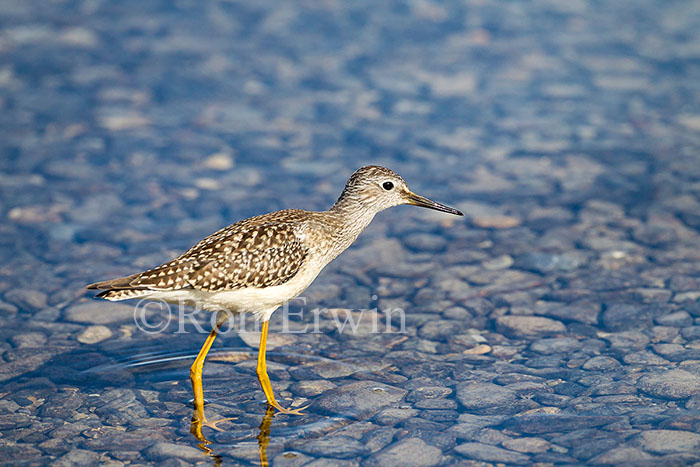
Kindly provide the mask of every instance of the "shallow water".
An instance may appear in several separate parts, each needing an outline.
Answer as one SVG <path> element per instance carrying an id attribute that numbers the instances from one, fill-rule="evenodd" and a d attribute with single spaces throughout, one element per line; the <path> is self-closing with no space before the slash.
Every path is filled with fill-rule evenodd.
<path id="1" fill-rule="evenodd" d="M 265 458 L 274 465 L 608 464 L 684 465 L 700 462 L 700 103 L 700 7 L 697 2 L 379 2 L 102 2 L 97 1 L 6 2 L 0 6 L 0 320 L 0 462 L 11 464 L 258 464 Z M 216 431 L 204 427 L 207 446 L 190 434 L 191 394 L 188 369 L 210 329 L 208 313 L 93 300 L 85 284 L 157 266 L 221 227 L 246 217 L 283 208 L 327 209 L 355 168 L 368 163 L 386 165 L 401 174 L 414 191 L 465 211 L 465 219 L 403 206 L 382 212 L 349 250 L 328 266 L 300 300 L 272 317 L 268 368 L 279 402 L 292 408 L 309 405 L 304 416 L 269 416 L 255 376 L 257 337 L 253 321 L 235 322 L 233 331 L 217 339 L 203 371 L 207 417 L 231 418 Z M 348 315 L 360 325 L 338 330 Z"/>

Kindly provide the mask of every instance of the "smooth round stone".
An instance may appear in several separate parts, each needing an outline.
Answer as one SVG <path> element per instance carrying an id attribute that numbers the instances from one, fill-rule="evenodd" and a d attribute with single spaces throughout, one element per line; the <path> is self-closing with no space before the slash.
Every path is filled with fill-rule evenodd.
<path id="1" fill-rule="evenodd" d="M 637 445 L 646 451 L 658 454 L 667 454 L 683 452 L 690 452 L 697 453 L 700 448 L 700 434 L 688 431 L 672 430 L 649 430 L 639 434 L 636 440 Z"/>
<path id="2" fill-rule="evenodd" d="M 532 351 L 547 355 L 551 354 L 566 353 L 572 352 L 581 348 L 581 344 L 577 339 L 565 337 L 559 338 L 549 338 L 541 339 L 532 343 L 529 347 Z"/>
<path id="3" fill-rule="evenodd" d="M 321 394 L 328 390 L 335 388 L 337 385 L 330 381 L 326 380 L 308 380 L 306 381 L 300 381 L 293 384 L 290 389 L 294 393 L 304 397 L 309 397 Z"/>
<path id="4" fill-rule="evenodd" d="M 439 252 L 445 249 L 447 245 L 447 241 L 444 237 L 432 234 L 419 233 L 409 235 L 404 238 L 403 241 L 409 248 L 420 251 Z"/>
<path id="5" fill-rule="evenodd" d="M 457 409 L 457 401 L 450 399 L 426 399 L 422 400 L 418 400 L 413 406 L 419 409 L 442 410 L 453 410 Z"/>
<path id="6" fill-rule="evenodd" d="M 678 311 L 655 319 L 656 323 L 662 326 L 682 327 L 689 326 L 693 324 L 693 320 L 691 316 L 685 311 Z"/>
<path id="7" fill-rule="evenodd" d="M 586 361 L 583 366 L 583 369 L 588 370 L 607 371 L 619 369 L 621 365 L 617 360 L 611 357 L 605 356 L 596 356 Z"/>
<path id="8" fill-rule="evenodd" d="M 21 309 L 26 310 L 37 310 L 46 307 L 48 300 L 47 294 L 39 290 L 25 289 L 14 289 L 7 292 L 4 297 L 6 301 L 12 303 Z"/>
<path id="9" fill-rule="evenodd" d="M 525 437 L 519 438 L 508 439 L 502 442 L 502 446 L 507 449 L 523 453 L 538 453 L 545 452 L 551 448 L 551 444 L 547 441 L 541 438 L 535 437 Z"/>
<path id="10" fill-rule="evenodd" d="M 519 337 L 531 337 L 552 334 L 562 333 L 566 332 L 566 328 L 562 322 L 547 318 L 535 316 L 517 315 L 500 316 L 496 320 L 496 326 L 499 332 L 508 335 Z"/>
<path id="11" fill-rule="evenodd" d="M 530 457 L 524 454 L 481 443 L 475 443 L 472 442 L 459 445 L 455 447 L 455 451 L 468 458 L 482 461 L 509 464 L 526 464 L 530 462 Z"/>
<path id="12" fill-rule="evenodd" d="M 414 402 L 426 399 L 431 399 L 442 398 L 452 393 L 452 389 L 450 388 L 439 386 L 426 386 L 417 388 L 410 392 L 406 397 L 406 401 L 410 402 Z"/>
<path id="13" fill-rule="evenodd" d="M 630 365 L 667 365 L 671 362 L 649 351 L 644 350 L 642 351 L 636 352 L 624 355 L 622 360 L 626 363 Z"/>
<path id="14" fill-rule="evenodd" d="M 95 465 L 99 464 L 100 454 L 96 452 L 79 449 L 73 449 L 59 458 L 54 464 L 58 466 L 83 465 Z"/>
<path id="15" fill-rule="evenodd" d="M 546 274 L 556 271 L 568 271 L 573 270 L 583 265 L 585 261 L 585 257 L 583 255 L 571 253 L 559 254 L 555 254 L 535 252 L 530 252 L 518 257 L 515 261 L 515 266 L 518 268 L 538 272 L 542 274 Z"/>
<path id="16" fill-rule="evenodd" d="M 85 329 L 77 338 L 78 341 L 85 344 L 95 344 L 103 341 L 110 338 L 112 334 L 111 330 L 107 327 L 102 325 L 93 325 Z"/>
<path id="17" fill-rule="evenodd" d="M 500 386 L 490 383 L 481 383 L 465 382 L 459 384 L 456 389 L 458 401 L 469 410 L 478 410 L 487 408 L 500 407 L 512 404 L 518 398 L 515 392 Z"/>
<path id="18" fill-rule="evenodd" d="M 408 391 L 373 381 L 357 381 L 327 391 L 314 402 L 314 406 L 329 413 L 346 415 L 357 418 L 363 418 L 371 416 L 386 406 L 394 404 L 403 398 Z"/>
<path id="19" fill-rule="evenodd" d="M 18 334 L 11 338 L 12 343 L 18 348 L 34 348 L 41 347 L 45 345 L 47 341 L 47 337 L 43 333 L 37 332 L 30 332 L 26 333 Z"/>
<path id="20" fill-rule="evenodd" d="M 182 444 L 163 442 L 158 442 L 146 450 L 146 453 L 149 457 L 162 460 L 177 458 L 194 462 L 201 461 L 202 451 L 194 447 Z"/>
<path id="21" fill-rule="evenodd" d="M 358 440 L 348 436 L 326 436 L 321 438 L 309 440 L 305 440 L 303 444 L 300 444 L 295 448 L 312 455 L 319 456 L 325 456 L 342 459 L 351 458 L 356 458 L 361 457 L 366 454 L 367 450 L 366 446 Z"/>
<path id="22" fill-rule="evenodd" d="M 389 446 L 365 461 L 362 465 L 388 467 L 396 467 L 411 466 L 416 467 L 431 466 L 439 464 L 442 459 L 442 451 L 436 447 L 429 445 L 420 438 L 406 438 Z"/>
<path id="23" fill-rule="evenodd" d="M 675 369 L 659 373 L 642 376 L 638 382 L 638 387 L 644 392 L 651 395 L 667 399 L 684 399 L 700 393 L 700 377 L 686 371 L 678 369 Z"/>
<path id="24" fill-rule="evenodd" d="M 374 420 L 381 425 L 393 425 L 401 421 L 418 416 L 419 411 L 414 409 L 407 405 L 399 408 L 385 408 L 375 415 Z"/>
<path id="25" fill-rule="evenodd" d="M 138 309 L 135 309 L 133 305 L 93 300 L 95 301 L 87 301 L 76 304 L 69 307 L 65 310 L 65 319 L 69 321 L 92 324 L 109 324 L 134 320 L 135 313 L 138 313 Z"/>
<path id="26" fill-rule="evenodd" d="M 655 457 L 645 452 L 640 449 L 632 447 L 617 447 L 619 448 L 614 448 L 590 459 L 589 463 L 593 465 L 633 465 L 638 462 L 642 465 L 653 465 L 652 459 Z"/>

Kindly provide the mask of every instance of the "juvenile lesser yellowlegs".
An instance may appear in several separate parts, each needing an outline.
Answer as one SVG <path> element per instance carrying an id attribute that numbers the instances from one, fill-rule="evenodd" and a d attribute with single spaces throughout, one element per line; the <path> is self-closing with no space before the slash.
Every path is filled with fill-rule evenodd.
<path id="1" fill-rule="evenodd" d="M 288 410 L 276 402 L 266 368 L 265 353 L 269 319 L 279 306 L 302 293 L 326 265 L 351 245 L 378 212 L 393 206 L 407 204 L 429 208 L 456 215 L 463 215 L 460 211 L 412 193 L 399 175 L 384 167 L 367 166 L 359 169 L 351 176 L 338 200 L 328 211 L 314 212 L 299 210 L 283 210 L 243 220 L 224 228 L 204 239 L 177 258 L 153 269 L 125 277 L 91 284 L 86 288 L 104 290 L 96 296 L 113 301 L 135 298 L 144 298 L 177 303 L 191 303 L 206 309 L 227 310 L 218 314 L 216 323 L 191 367 L 191 376 L 196 414 L 193 420 L 201 432 L 201 425 L 216 426 L 207 423 L 203 409 L 202 371 L 204 360 L 223 322 L 233 313 L 251 312 L 262 321 L 261 335 L 256 373 L 269 405 L 284 413 L 298 414 L 302 409 Z"/>

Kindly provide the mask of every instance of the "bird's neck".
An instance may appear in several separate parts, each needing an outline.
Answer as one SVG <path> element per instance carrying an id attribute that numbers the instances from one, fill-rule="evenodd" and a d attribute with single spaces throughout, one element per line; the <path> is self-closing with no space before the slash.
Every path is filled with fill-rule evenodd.
<path id="1" fill-rule="evenodd" d="M 351 245 L 359 235 L 371 222 L 377 212 L 358 200 L 351 198 L 341 196 L 331 208 L 326 212 L 334 219 L 336 233 L 339 241 L 338 245 L 341 250 L 336 253 L 338 254 Z"/>

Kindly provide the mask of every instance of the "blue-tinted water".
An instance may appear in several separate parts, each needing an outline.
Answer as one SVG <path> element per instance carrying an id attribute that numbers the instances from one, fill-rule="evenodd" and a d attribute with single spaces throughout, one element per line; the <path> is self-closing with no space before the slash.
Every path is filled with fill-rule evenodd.
<path id="1" fill-rule="evenodd" d="M 700 8 L 696 2 L 336 2 L 6 2 L 0 6 L 0 343 L 0 461 L 10 464 L 138 464 L 160 462 L 298 465 L 447 465 L 478 461 L 495 464 L 690 464 L 700 461 L 700 202 L 700 40 Z M 190 434 L 189 367 L 210 329 L 208 313 L 95 301 L 84 285 L 157 266 L 221 227 L 249 216 L 285 208 L 324 210 L 334 202 L 349 174 L 364 164 L 384 165 L 400 173 L 414 191 L 465 211 L 465 219 L 403 206 L 380 214 L 349 250 L 328 266 L 299 301 L 272 318 L 268 369 L 280 403 L 293 408 L 310 404 L 304 416 L 269 416 L 255 376 L 257 337 L 252 319 L 217 339 L 203 374 L 208 418 L 232 418 L 216 431 L 204 428 L 207 446 Z"/>

